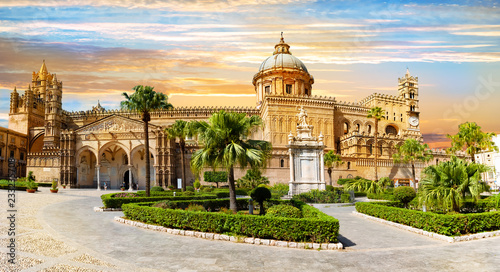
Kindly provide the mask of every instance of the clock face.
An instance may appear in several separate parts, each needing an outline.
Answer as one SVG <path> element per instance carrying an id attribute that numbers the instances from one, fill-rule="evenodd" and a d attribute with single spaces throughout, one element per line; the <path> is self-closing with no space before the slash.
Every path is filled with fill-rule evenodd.
<path id="1" fill-rule="evenodd" d="M 419 123 L 419 119 L 417 117 L 413 116 L 412 115 L 409 119 L 409 124 L 416 127 L 416 125 L 417 127 Z"/>

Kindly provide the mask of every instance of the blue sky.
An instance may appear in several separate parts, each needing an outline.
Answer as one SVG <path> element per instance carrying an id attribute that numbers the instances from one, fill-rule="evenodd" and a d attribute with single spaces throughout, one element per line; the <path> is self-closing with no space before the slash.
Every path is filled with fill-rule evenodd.
<path id="1" fill-rule="evenodd" d="M 407 67 L 420 81 L 421 128 L 427 141 L 437 146 L 444 146 L 443 135 L 455 132 L 459 123 L 475 120 L 486 131 L 500 132 L 500 123 L 493 117 L 500 115 L 500 44 L 500 14 L 498 1 L 292 1 L 282 0 L 221 2 L 217 1 L 184 1 L 124 0 L 52 1 L 0 1 L 0 125 L 7 126 L 8 100 L 15 85 L 21 92 L 28 87 L 32 71 L 37 71 L 44 58 L 50 72 L 64 82 L 64 109 L 69 110 L 88 110 L 100 100 L 106 108 L 117 108 L 123 91 L 128 91 L 137 84 L 146 84 L 168 94 L 174 106 L 223 105 L 255 106 L 255 97 L 251 79 L 262 61 L 271 54 L 282 32 L 294 55 L 303 61 L 316 79 L 312 94 L 334 96 L 337 100 L 358 101 L 374 92 L 397 94 L 397 78 L 403 76 Z"/>

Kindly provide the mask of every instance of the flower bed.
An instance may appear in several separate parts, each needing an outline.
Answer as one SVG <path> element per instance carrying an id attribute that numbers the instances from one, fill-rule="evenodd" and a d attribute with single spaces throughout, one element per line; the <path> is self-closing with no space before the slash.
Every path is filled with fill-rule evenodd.
<path id="1" fill-rule="evenodd" d="M 139 221 L 149 224 L 154 224 L 166 227 L 205 232 L 224 233 L 230 233 L 257 238 L 270 239 L 299 242 L 308 241 L 318 243 L 336 243 L 339 229 L 339 221 L 336 219 L 325 214 L 313 207 L 306 205 L 303 202 L 295 201 L 292 204 L 302 210 L 303 218 L 290 218 L 250 215 L 230 214 L 210 212 L 195 212 L 176 209 L 167 209 L 152 207 L 145 203 L 139 204 L 132 203 L 123 205 L 122 208 L 125 215 L 128 219 Z M 226 200 L 198 200 L 189 202 L 194 204 L 205 205 L 199 203 L 207 202 L 213 204 L 205 204 L 215 208 L 215 202 L 221 204 L 219 208 L 224 205 Z M 248 199 L 238 199 L 238 206 L 243 207 L 248 207 Z M 277 200 L 273 200 L 273 203 L 287 203 L 287 201 Z"/>
<path id="2" fill-rule="evenodd" d="M 356 203 L 356 211 L 369 215 L 390 221 L 432 232 L 449 236 L 454 236 L 467 234 L 471 234 L 488 231 L 500 230 L 500 211 L 464 214 L 450 214 L 450 215 L 412 210 L 396 207 L 400 203 L 394 202 L 378 203 L 362 202 Z"/>

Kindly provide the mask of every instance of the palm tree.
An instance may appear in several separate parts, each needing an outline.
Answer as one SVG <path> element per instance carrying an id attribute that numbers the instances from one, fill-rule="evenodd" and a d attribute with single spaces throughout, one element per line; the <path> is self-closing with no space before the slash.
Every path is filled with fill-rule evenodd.
<path id="1" fill-rule="evenodd" d="M 247 117 L 245 113 L 240 113 L 220 111 L 215 113 L 209 118 L 208 123 L 204 121 L 195 122 L 194 126 L 198 132 L 199 138 L 203 145 L 202 149 L 197 150 L 192 156 L 191 161 L 191 167 L 196 173 L 200 173 L 204 167 L 219 168 L 225 168 L 228 173 L 230 200 L 230 208 L 233 212 L 237 212 L 235 188 L 234 175 L 234 166 L 246 167 L 248 164 L 252 167 L 264 167 L 271 151 L 271 143 L 266 141 L 258 140 L 251 140 L 246 138 L 255 130 L 263 125 L 262 119 L 258 116 Z"/>
<path id="2" fill-rule="evenodd" d="M 489 190 L 485 182 L 481 181 L 481 173 L 488 171 L 488 167 L 482 164 L 470 163 L 452 156 L 452 161 L 442 162 L 437 165 L 428 166 L 424 170 L 424 177 L 422 180 L 420 202 L 427 206 L 448 211 L 452 211 L 459 212 L 460 208 L 460 202 L 467 196 L 471 196 L 477 201 L 480 197 L 480 193 Z"/>
<path id="3" fill-rule="evenodd" d="M 447 150 L 450 152 L 455 152 L 459 150 L 463 150 L 464 147 L 467 153 L 472 157 L 472 162 L 475 162 L 475 154 L 483 150 L 493 150 L 498 152 L 498 147 L 494 143 L 491 138 L 495 136 L 495 133 L 490 133 L 482 132 L 480 127 L 474 122 L 465 122 L 467 123 L 460 124 L 458 133 L 455 135 L 448 135 L 446 136 L 452 140 L 452 146 Z"/>
<path id="4" fill-rule="evenodd" d="M 383 112 L 382 108 L 378 107 L 374 107 L 369 110 L 369 111 L 367 115 L 367 118 L 374 118 L 374 138 L 375 152 L 374 157 L 375 171 L 375 181 L 379 180 L 378 179 L 378 168 L 377 164 L 378 156 L 378 124 L 379 120 L 383 119 Z"/>
<path id="5" fill-rule="evenodd" d="M 395 163 L 410 163 L 412 168 L 413 187 L 416 191 L 416 183 L 415 162 L 417 161 L 426 162 L 430 161 L 433 157 L 429 148 L 427 144 L 422 144 L 415 139 L 406 139 L 404 143 L 398 148 L 398 153 L 393 154 L 393 159 Z"/>
<path id="6" fill-rule="evenodd" d="M 194 134 L 193 127 L 192 123 L 189 123 L 183 120 L 176 120 L 174 124 L 171 127 L 164 129 L 168 136 L 167 137 L 172 139 L 179 138 L 179 145 L 181 154 L 182 182 L 182 191 L 186 191 L 185 158 L 185 145 L 186 147 L 185 139 L 187 136 L 191 136 Z"/>
<path id="7" fill-rule="evenodd" d="M 388 178 L 383 178 L 378 181 L 375 181 L 362 178 L 356 178 L 350 180 L 344 184 L 344 186 L 346 190 L 350 190 L 368 193 L 375 194 L 379 194 L 383 193 L 386 188 L 391 185 L 391 180 Z"/>
<path id="8" fill-rule="evenodd" d="M 168 98 L 165 94 L 153 91 L 154 87 L 138 85 L 133 88 L 135 92 L 129 96 L 126 92 L 122 93 L 126 100 L 121 102 L 121 108 L 124 109 L 137 112 L 141 114 L 141 119 L 144 123 L 145 146 L 146 182 L 146 196 L 150 196 L 150 163 L 149 140 L 149 130 L 150 112 L 162 109 L 171 109 L 173 108 L 172 104 L 168 103 Z"/>
<path id="9" fill-rule="evenodd" d="M 324 163 L 326 168 L 327 166 L 327 171 L 329 175 L 330 185 L 332 185 L 332 178 L 331 173 L 332 175 L 332 169 L 337 166 L 343 163 L 340 156 L 341 155 L 335 154 L 333 150 L 329 150 L 324 156 Z"/>

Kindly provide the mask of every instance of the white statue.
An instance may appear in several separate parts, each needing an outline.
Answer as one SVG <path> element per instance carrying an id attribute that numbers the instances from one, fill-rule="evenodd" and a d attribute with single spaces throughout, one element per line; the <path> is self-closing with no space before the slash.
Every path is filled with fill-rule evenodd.
<path id="1" fill-rule="evenodd" d="M 307 121 L 306 119 L 308 115 L 307 116 L 307 111 L 301 105 L 300 110 L 300 111 L 297 115 L 299 123 L 299 126 L 308 126 Z"/>

